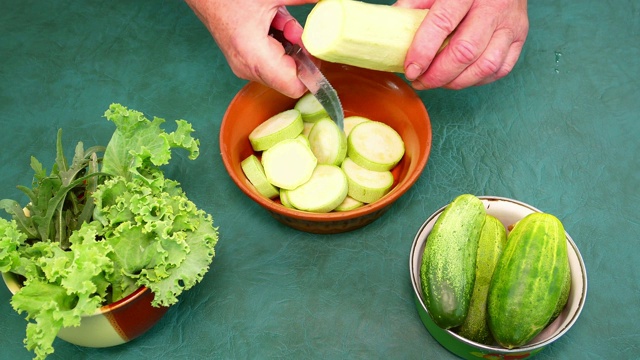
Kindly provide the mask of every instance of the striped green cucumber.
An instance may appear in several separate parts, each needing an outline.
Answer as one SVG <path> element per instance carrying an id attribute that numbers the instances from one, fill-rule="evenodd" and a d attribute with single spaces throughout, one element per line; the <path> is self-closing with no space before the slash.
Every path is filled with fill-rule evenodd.
<path id="1" fill-rule="evenodd" d="M 486 212 L 482 201 L 472 194 L 463 194 L 454 199 L 440 214 L 427 238 L 421 264 L 421 285 L 427 310 L 435 323 L 443 329 L 447 329 L 461 325 L 467 315 L 474 284 L 477 252 L 480 233 L 485 220 Z"/>
<path id="2" fill-rule="evenodd" d="M 569 271 L 568 252 L 565 232 L 562 223 L 554 215 L 542 213 L 531 213 L 518 222 L 508 236 L 508 240 L 494 273 L 489 290 L 487 307 L 489 327 L 496 341 L 504 347 L 510 349 L 524 345 L 530 341 L 546 327 L 559 307 L 567 287 L 566 281 Z"/>
<path id="3" fill-rule="evenodd" d="M 567 303 L 570 291 L 571 283 L 571 275 L 570 270 L 567 271 L 564 280 L 563 278 L 563 283 L 560 297 L 557 304 L 555 309 L 549 322 L 550 323 L 556 319 L 564 309 Z"/>
<path id="4" fill-rule="evenodd" d="M 455 331 L 460 335 L 470 340 L 487 345 L 494 343 L 488 325 L 486 307 L 489 288 L 494 271 L 507 240 L 506 228 L 495 216 L 487 215 L 482 229 L 478 245 L 476 267 L 476 275 L 474 287 L 467 316 L 462 325 Z"/>

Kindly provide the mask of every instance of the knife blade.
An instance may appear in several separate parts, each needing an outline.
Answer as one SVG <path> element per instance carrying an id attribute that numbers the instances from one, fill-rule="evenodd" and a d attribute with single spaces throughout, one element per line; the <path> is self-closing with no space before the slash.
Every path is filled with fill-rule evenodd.
<path id="1" fill-rule="evenodd" d="M 297 66 L 297 76 L 307 88 L 317 99 L 327 112 L 330 118 L 338 125 L 340 129 L 344 129 L 344 111 L 337 93 L 328 80 L 307 54 L 303 50 L 301 46 L 292 43 L 285 38 L 282 31 L 271 28 L 269 34 L 283 45 L 286 54 L 293 58 Z"/>

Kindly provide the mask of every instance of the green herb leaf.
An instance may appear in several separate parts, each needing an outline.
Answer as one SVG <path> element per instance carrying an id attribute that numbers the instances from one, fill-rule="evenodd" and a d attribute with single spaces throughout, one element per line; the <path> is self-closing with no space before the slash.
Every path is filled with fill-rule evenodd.
<path id="1" fill-rule="evenodd" d="M 184 120 L 176 120 L 177 129 L 169 134 L 159 127 L 165 119 L 147 120 L 142 113 L 113 103 L 104 115 L 117 126 L 107 147 L 91 147 L 85 150 L 81 141 L 77 145 L 70 165 L 64 156 L 61 130 L 57 135 L 55 162 L 49 175 L 38 159 L 30 158 L 34 175 L 33 188 L 19 187 L 31 200 L 24 208 L 12 200 L 0 200 L 0 207 L 12 216 L 11 222 L 0 218 L 0 270 L 14 273 L 25 279 L 23 286 L 12 298 L 12 306 L 20 313 L 26 313 L 27 325 L 26 347 L 42 359 L 53 352 L 52 343 L 61 327 L 77 326 L 84 315 L 92 314 L 102 305 L 120 300 L 142 286 L 148 286 L 154 294 L 153 306 L 169 306 L 177 301 L 179 295 L 201 281 L 215 255 L 214 248 L 218 239 L 218 229 L 213 226 L 213 219 L 189 200 L 177 181 L 166 179 L 160 167 L 168 163 L 173 148 L 187 149 L 191 160 L 199 155 L 199 141 L 191 136 L 193 127 Z M 104 158 L 97 157 L 99 152 L 104 152 Z"/>

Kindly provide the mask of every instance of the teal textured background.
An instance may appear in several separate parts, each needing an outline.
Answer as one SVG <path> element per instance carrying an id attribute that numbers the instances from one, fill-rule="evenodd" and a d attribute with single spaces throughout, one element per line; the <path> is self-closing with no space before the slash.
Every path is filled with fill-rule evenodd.
<path id="1" fill-rule="evenodd" d="M 201 142 L 201 157 L 191 162 L 181 152 L 167 169 L 169 176 L 181 182 L 189 197 L 213 216 L 221 234 L 215 261 L 201 284 L 181 297 L 156 327 L 131 343 L 108 349 L 80 348 L 57 339 L 51 359 L 262 358 L 328 359 L 353 358 L 436 359 L 454 358 L 427 333 L 414 306 L 408 264 L 410 245 L 426 217 L 461 193 L 504 196 L 520 200 L 559 217 L 580 249 L 588 270 L 588 297 L 581 317 L 565 336 L 537 356 L 541 359 L 640 359 L 640 269 L 638 253 L 640 223 L 640 2 L 631 0 L 609 1 L 536 0 L 529 3 L 531 31 L 519 62 L 510 76 L 490 85 L 458 91 L 436 90 L 418 92 L 430 113 L 433 129 L 433 149 L 422 178 L 381 218 L 363 229 L 331 236 L 303 233 L 279 224 L 235 186 L 224 169 L 219 152 L 218 129 L 226 107 L 245 82 L 234 77 L 210 35 L 182 1 L 0 1 L 0 198 L 24 198 L 14 186 L 31 183 L 30 155 L 49 165 L 52 161 L 56 130 L 63 127 L 65 143 L 106 144 L 114 128 L 101 116 L 112 101 L 170 121 L 181 118 L 191 121 Z M 22 348 L 26 321 L 10 308 L 10 292 L 0 287 L 0 359 L 28 359 L 33 355 Z M 302 22 L 311 6 L 291 9 Z"/>

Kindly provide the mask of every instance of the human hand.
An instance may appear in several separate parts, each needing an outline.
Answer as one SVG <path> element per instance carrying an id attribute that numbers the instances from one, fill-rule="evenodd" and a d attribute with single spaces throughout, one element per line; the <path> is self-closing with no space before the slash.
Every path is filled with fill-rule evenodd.
<path id="1" fill-rule="evenodd" d="M 414 38 L 405 60 L 405 77 L 412 82 L 413 87 L 420 90 L 441 87 L 453 89 L 462 89 L 470 86 L 486 84 L 506 76 L 514 67 L 519 57 L 529 29 L 526 0 L 398 0 L 394 6 L 430 9 Z M 452 34 L 448 44 L 439 54 L 438 52 L 445 39 Z"/>
<path id="2" fill-rule="evenodd" d="M 297 98 L 303 95 L 307 90 L 297 77 L 297 69 L 293 58 L 285 54 L 283 46 L 279 42 L 268 35 L 270 27 L 283 31 L 285 38 L 294 43 L 301 44 L 302 27 L 294 17 L 290 15 L 284 6 L 314 3 L 319 0 L 185 0 L 210 32 L 224 55 L 234 74 L 240 78 L 264 84 L 292 98 Z"/>

